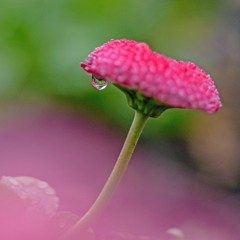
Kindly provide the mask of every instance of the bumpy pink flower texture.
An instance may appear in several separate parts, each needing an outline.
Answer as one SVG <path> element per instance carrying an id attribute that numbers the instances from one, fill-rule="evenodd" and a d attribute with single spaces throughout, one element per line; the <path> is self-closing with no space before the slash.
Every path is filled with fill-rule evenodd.
<path id="1" fill-rule="evenodd" d="M 222 106 L 218 92 L 211 77 L 198 67 L 194 63 L 174 60 L 151 50 L 146 43 L 137 42 L 132 40 L 123 39 L 121 40 L 112 40 L 95 49 L 88 57 L 84 63 L 83 61 L 80 65 L 85 71 L 109 82 L 138 91 L 144 95 L 153 99 L 160 104 L 164 104 L 173 107 L 199 109 L 212 113 L 215 112 Z"/>
<path id="2" fill-rule="evenodd" d="M 55 214 L 59 204 L 59 200 L 53 188 L 52 188 L 45 182 L 35 178 L 24 176 L 15 177 L 3 176 L 0 180 L 0 230 L 0 239 L 15 239 L 22 240 L 33 239 L 37 240 L 42 239 L 53 239 L 53 234 L 55 234 L 50 227 L 50 221 Z"/>

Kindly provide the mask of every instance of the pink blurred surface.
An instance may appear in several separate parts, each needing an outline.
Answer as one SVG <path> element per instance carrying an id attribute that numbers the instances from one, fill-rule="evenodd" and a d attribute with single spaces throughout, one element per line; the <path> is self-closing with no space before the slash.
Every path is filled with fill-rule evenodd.
<path id="1" fill-rule="evenodd" d="M 88 208 L 97 196 L 108 176 L 120 151 L 126 133 L 113 132 L 113 128 L 103 125 L 96 120 L 86 118 L 68 111 L 44 110 L 22 119 L 21 118 L 0 126 L 0 176 L 32 176 L 48 182 L 56 191 L 60 199 L 60 210 L 71 211 L 81 216 Z M 93 225 L 95 231 L 104 234 L 110 232 L 120 232 L 137 235 L 146 235 L 161 239 L 166 239 L 165 231 L 172 227 L 179 227 L 184 233 L 187 240 L 240 240 L 240 208 L 237 204 L 237 200 L 216 192 L 200 185 L 193 177 L 187 175 L 178 168 L 164 164 L 166 159 L 155 162 L 148 158 L 148 150 L 138 147 L 134 155 L 126 174 L 118 187 L 109 204 L 103 213 Z"/>

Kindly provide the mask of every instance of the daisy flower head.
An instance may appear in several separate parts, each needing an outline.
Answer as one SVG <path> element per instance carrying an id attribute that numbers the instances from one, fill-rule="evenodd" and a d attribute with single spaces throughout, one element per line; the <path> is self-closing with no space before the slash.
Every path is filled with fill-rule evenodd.
<path id="1" fill-rule="evenodd" d="M 93 75 L 92 82 L 95 87 L 100 90 L 106 87 L 107 83 L 112 83 L 126 93 L 128 100 L 130 106 L 146 115 L 153 117 L 157 117 L 162 111 L 168 108 L 186 108 L 203 110 L 209 113 L 214 113 L 222 106 L 218 92 L 211 77 L 193 63 L 189 62 L 179 61 L 173 59 L 152 51 L 146 43 L 138 42 L 132 40 L 123 39 L 119 40 L 112 40 L 95 49 L 84 62 L 79 65 L 87 72 Z"/>

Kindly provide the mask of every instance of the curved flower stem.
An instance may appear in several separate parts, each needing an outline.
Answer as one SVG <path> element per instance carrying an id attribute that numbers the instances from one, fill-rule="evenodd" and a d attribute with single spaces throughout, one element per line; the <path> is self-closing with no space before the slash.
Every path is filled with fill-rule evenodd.
<path id="1" fill-rule="evenodd" d="M 117 161 L 108 179 L 99 195 L 93 204 L 90 208 L 80 220 L 63 235 L 61 239 L 70 239 L 75 236 L 76 236 L 84 229 L 86 229 L 99 213 L 103 209 L 110 198 L 114 190 L 118 184 L 126 169 L 142 131 L 148 118 L 149 117 L 136 110 L 133 122 L 129 131 L 126 139 L 119 156 Z"/>

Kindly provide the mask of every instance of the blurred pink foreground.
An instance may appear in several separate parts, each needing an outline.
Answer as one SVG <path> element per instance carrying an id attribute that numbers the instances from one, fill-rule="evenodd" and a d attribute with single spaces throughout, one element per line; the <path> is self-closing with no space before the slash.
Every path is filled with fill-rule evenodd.
<path id="1" fill-rule="evenodd" d="M 105 182 L 114 164 L 123 143 L 126 133 L 120 134 L 110 127 L 103 126 L 95 120 L 91 120 L 69 112 L 48 111 L 44 110 L 21 119 L 0 125 L 0 176 L 28 176 L 40 179 L 47 182 L 55 190 L 61 202 L 58 211 L 70 211 L 80 216 L 85 212 L 94 200 Z M 152 159 L 148 159 L 148 150 L 138 146 L 126 174 L 105 211 L 92 226 L 97 236 L 109 236 L 113 233 L 119 233 L 118 238 L 107 237 L 102 239 L 128 239 L 119 236 L 138 236 L 145 240 L 144 236 L 148 236 L 152 239 L 164 240 L 168 239 L 165 233 L 167 229 L 174 227 L 180 228 L 184 233 L 186 240 L 240 240 L 240 207 L 236 205 L 236 200 L 225 195 L 221 195 L 208 190 L 202 186 L 193 178 L 175 167 L 166 164 L 166 159 L 161 159 L 157 162 Z M 26 234 L 16 228 L 12 229 L 14 224 L 21 226 L 21 217 L 13 211 L 17 202 L 4 201 L 4 193 L 0 198 L 0 207 L 10 205 L 11 212 L 1 210 L 0 221 L 0 237 L 5 240 L 11 239 L 26 240 Z M 32 232 L 28 239 L 53 239 L 53 237 L 44 232 L 45 227 L 36 220 L 37 226 L 34 226 L 34 218 L 32 218 L 30 228 Z M 30 231 L 27 226 L 25 231 Z"/>

